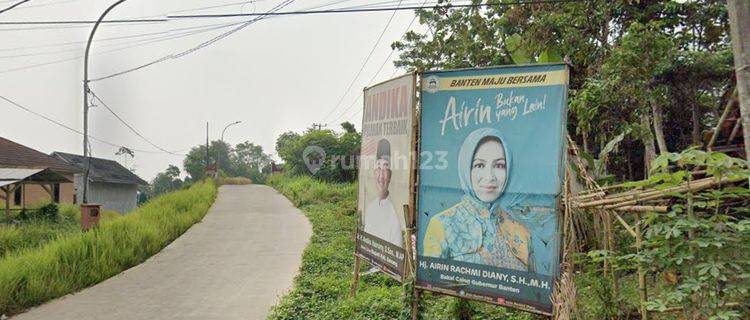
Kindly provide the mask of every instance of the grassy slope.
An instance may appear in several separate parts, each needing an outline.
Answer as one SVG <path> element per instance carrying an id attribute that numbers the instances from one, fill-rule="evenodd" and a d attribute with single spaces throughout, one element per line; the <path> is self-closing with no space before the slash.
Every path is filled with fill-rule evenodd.
<path id="1" fill-rule="evenodd" d="M 75 233 L 57 238 L 39 247 L 15 252 L 0 259 L 0 314 L 13 314 L 27 308 L 95 284 L 139 263 L 156 253 L 180 235 L 196 222 L 200 221 L 207 212 L 216 196 L 216 187 L 212 182 L 196 183 L 191 188 L 166 194 L 152 200 L 129 215 L 102 224 L 92 231 L 84 233 Z"/>
<path id="2" fill-rule="evenodd" d="M 269 319 L 409 319 L 408 308 L 404 307 L 403 288 L 399 283 L 379 273 L 372 274 L 360 277 L 359 291 L 356 298 L 347 298 L 352 276 L 354 242 L 352 237 L 356 219 L 356 206 L 357 188 L 356 184 L 329 184 L 314 180 L 308 177 L 292 177 L 284 175 L 272 175 L 267 182 L 286 196 L 298 207 L 304 211 L 313 226 L 313 236 L 303 255 L 301 271 L 295 280 L 295 287 L 274 309 Z M 485 304 L 460 302 L 455 298 L 433 296 L 428 293 L 424 299 L 423 319 L 458 319 L 459 314 L 472 314 L 474 319 L 501 319 L 510 320 L 531 319 L 535 316 Z M 366 270 L 368 266 L 363 266 L 362 271 Z"/>
<path id="3" fill-rule="evenodd" d="M 10 254 L 25 250 L 33 249 L 41 246 L 48 242 L 64 237 L 82 232 L 80 225 L 80 206 L 69 204 L 59 204 L 59 216 L 55 220 L 43 219 L 35 219 L 23 221 L 17 225 L 8 223 L 4 224 L 0 223 L 0 258 Z M 100 217 L 102 223 L 121 217 L 120 213 L 105 210 Z M 3 217 L 3 219 L 8 219 L 8 217 Z"/>

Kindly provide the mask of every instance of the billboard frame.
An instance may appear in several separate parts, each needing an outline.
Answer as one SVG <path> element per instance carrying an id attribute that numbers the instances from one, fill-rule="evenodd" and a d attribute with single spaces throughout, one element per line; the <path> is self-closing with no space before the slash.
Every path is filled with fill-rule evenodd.
<path id="1" fill-rule="evenodd" d="M 568 99 L 570 79 L 570 67 L 568 63 L 562 62 L 558 63 L 534 63 L 498 66 L 491 66 L 476 68 L 466 68 L 426 71 L 433 74 L 453 72 L 498 69 L 508 69 L 528 67 L 563 66 L 565 80 L 563 94 L 561 135 L 562 143 L 559 151 L 558 174 L 558 190 L 555 201 L 556 205 L 555 215 L 558 219 L 557 228 L 557 237 L 560 244 L 558 251 L 558 267 L 562 265 L 565 249 L 563 245 L 563 226 L 561 218 L 564 214 L 564 205 L 562 199 L 568 190 L 567 167 L 566 169 L 568 144 L 567 131 Z M 414 279 L 414 290 L 422 290 L 463 299 L 491 304 L 516 309 L 522 311 L 553 317 L 555 294 L 558 290 L 558 281 L 563 271 L 560 267 L 558 274 L 553 276 L 550 299 L 553 304 L 551 313 L 533 308 L 533 304 L 522 302 L 518 304 L 513 301 L 507 302 L 504 298 L 502 303 L 487 296 L 473 294 L 463 295 L 453 290 L 436 287 L 419 285 L 417 281 L 418 268 L 415 268 Z M 422 80 L 425 72 L 420 71 L 417 75 L 419 79 L 419 88 L 415 88 L 419 101 L 416 106 L 419 114 L 416 120 L 418 124 L 416 140 L 416 153 L 417 161 L 414 168 L 416 176 L 414 190 L 415 212 L 419 205 L 419 187 L 421 182 L 419 178 L 419 169 L 421 161 L 422 144 L 421 146 L 423 99 Z M 416 265 L 419 259 L 415 249 L 414 264 Z M 415 217 L 415 232 L 417 215 Z"/>

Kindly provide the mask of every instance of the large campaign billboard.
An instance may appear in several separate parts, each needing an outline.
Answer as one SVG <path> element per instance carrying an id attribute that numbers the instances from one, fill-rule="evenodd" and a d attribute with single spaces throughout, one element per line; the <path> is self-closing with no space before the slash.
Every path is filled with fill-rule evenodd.
<path id="1" fill-rule="evenodd" d="M 364 106 L 362 126 L 362 144 L 359 165 L 359 184 L 358 207 L 361 223 L 357 229 L 355 254 L 366 259 L 399 281 L 403 279 L 405 267 L 405 241 L 404 234 L 406 223 L 404 215 L 404 205 L 414 205 L 410 203 L 413 174 L 413 135 L 416 74 L 411 73 L 364 89 Z"/>
<path id="2" fill-rule="evenodd" d="M 549 315 L 552 311 L 551 297 L 555 279 L 559 273 L 560 237 L 558 226 L 558 200 L 562 187 L 568 70 L 565 64 L 549 64 L 447 71 L 425 72 L 421 79 L 420 139 L 417 234 L 417 286 L 425 289 Z"/>

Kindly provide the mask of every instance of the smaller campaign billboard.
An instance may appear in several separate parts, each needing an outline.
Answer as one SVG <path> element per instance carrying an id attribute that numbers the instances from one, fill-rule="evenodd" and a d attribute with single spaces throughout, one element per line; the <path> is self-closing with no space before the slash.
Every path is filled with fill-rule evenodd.
<path id="1" fill-rule="evenodd" d="M 397 280 L 402 282 L 405 271 L 405 241 L 404 234 L 407 224 L 404 215 L 404 205 L 410 205 L 413 170 L 413 134 L 416 74 L 411 73 L 364 89 L 364 105 L 362 125 L 362 143 L 359 162 L 359 179 L 358 210 L 360 217 L 356 235 L 355 254 L 366 260 Z"/>
<path id="2" fill-rule="evenodd" d="M 568 70 L 564 64 L 549 64 L 425 72 L 421 79 L 420 140 L 419 159 L 416 282 L 417 287 L 456 296 L 483 301 L 547 315 L 552 313 L 552 294 L 555 280 L 559 273 L 560 235 L 558 224 L 558 202 L 562 186 Z"/>

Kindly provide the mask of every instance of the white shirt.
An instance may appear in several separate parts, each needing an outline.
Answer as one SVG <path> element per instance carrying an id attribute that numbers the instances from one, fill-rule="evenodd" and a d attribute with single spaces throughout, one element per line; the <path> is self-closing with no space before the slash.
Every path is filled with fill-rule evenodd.
<path id="1" fill-rule="evenodd" d="M 394 207 L 389 197 L 382 199 L 376 198 L 367 206 L 366 211 L 364 231 L 377 237 L 387 241 L 403 249 L 402 225 Z"/>

